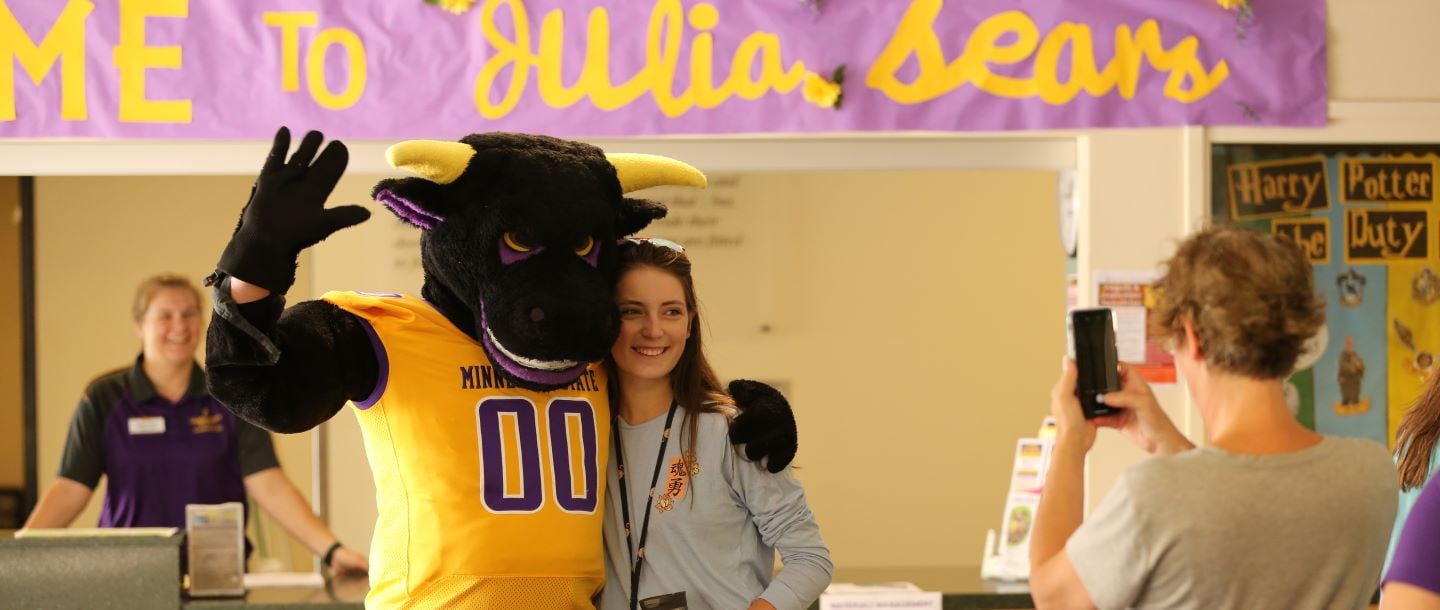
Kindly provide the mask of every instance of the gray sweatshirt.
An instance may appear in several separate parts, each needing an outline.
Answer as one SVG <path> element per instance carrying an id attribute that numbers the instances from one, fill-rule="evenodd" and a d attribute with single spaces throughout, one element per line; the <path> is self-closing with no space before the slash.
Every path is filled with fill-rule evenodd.
<path id="1" fill-rule="evenodd" d="M 738 455 L 728 441 L 729 419 L 718 413 L 699 414 L 696 446 L 683 448 L 694 453 L 695 472 L 688 480 L 683 494 L 667 512 L 654 507 L 658 498 L 673 486 L 671 471 L 682 465 L 683 423 L 688 411 L 682 406 L 677 410 L 653 501 L 648 494 L 666 418 L 662 415 L 634 427 L 617 418 L 627 473 L 634 545 L 638 543 L 647 502 L 651 510 L 644 565 L 639 584 L 640 600 L 684 590 L 689 609 L 743 609 L 760 596 L 781 610 L 808 608 L 830 582 L 833 565 L 801 486 L 787 470 L 773 475 Z M 607 470 L 608 484 L 605 513 L 606 586 L 601 596 L 600 608 L 620 610 L 629 604 L 631 576 L 616 468 L 616 450 L 612 450 Z M 774 573 L 775 551 L 780 553 L 784 569 Z"/>

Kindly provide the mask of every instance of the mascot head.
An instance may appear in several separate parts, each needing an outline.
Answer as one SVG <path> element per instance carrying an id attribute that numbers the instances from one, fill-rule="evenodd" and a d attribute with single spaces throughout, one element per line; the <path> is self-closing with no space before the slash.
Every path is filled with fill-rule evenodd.
<path id="1" fill-rule="evenodd" d="M 372 196 L 404 221 L 420 228 L 425 298 L 462 331 L 480 343 L 492 362 L 523 387 L 545 390 L 568 385 L 609 351 L 619 330 L 613 297 L 615 281 L 617 240 L 666 215 L 662 205 L 624 194 L 658 185 L 705 186 L 705 178 L 697 169 L 675 160 L 649 155 L 608 155 L 592 145 L 541 136 L 493 133 L 467 136 L 458 142 L 408 141 L 394 145 L 386 152 L 389 163 L 418 177 L 385 180 L 376 185 Z"/>

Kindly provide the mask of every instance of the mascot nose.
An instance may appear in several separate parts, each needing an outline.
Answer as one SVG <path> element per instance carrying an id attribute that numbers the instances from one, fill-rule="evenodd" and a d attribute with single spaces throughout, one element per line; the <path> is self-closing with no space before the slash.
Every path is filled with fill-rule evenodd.
<path id="1" fill-rule="evenodd" d="M 532 322 L 540 322 L 544 320 L 546 316 L 544 310 L 538 307 L 532 307 L 529 313 L 530 318 Z"/>

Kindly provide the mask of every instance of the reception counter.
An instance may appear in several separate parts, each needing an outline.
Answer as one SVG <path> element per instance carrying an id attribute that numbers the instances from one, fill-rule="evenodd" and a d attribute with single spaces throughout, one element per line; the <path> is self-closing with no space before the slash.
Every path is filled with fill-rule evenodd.
<path id="1" fill-rule="evenodd" d="M 926 590 L 943 592 L 943 610 L 980 609 L 1015 609 L 1034 608 L 1024 583 L 998 583 L 979 579 L 978 568 L 968 567 L 942 568 L 932 567 L 896 568 L 838 568 L 834 582 L 874 583 L 905 581 L 913 583 Z M 312 609 L 360 610 L 367 589 L 365 579 L 334 579 L 322 587 L 307 587 L 253 589 L 243 598 L 187 601 L 183 606 L 187 609 L 207 610 L 216 609 L 277 610 Z"/>
<path id="2" fill-rule="evenodd" d="M 341 610 L 354 610 L 363 609 L 365 596 L 368 591 L 368 581 L 364 576 L 328 579 L 323 586 L 309 587 L 277 587 L 251 588 L 243 598 L 191 599 L 184 601 L 183 607 L 188 610 L 244 609 L 249 610 L 322 610 L 326 609 Z"/>
<path id="3" fill-rule="evenodd" d="M 177 532 L 167 535 L 148 535 L 91 537 L 13 538 L 9 533 L 0 538 L 0 605 L 21 608 L 179 608 L 181 601 L 180 555 L 183 537 Z"/>
<path id="4" fill-rule="evenodd" d="M 187 599 L 182 592 L 179 571 L 182 536 L 15 538 L 0 534 L 0 599 L 15 607 L 70 608 L 180 608 L 201 610 L 220 609 L 361 609 L 369 586 L 365 577 L 333 579 L 317 586 L 251 588 L 244 597 L 229 598 Z M 1034 607 L 1023 583 L 1007 584 L 981 580 L 975 567 L 842 568 L 837 568 L 834 581 L 863 584 L 908 581 L 927 591 L 943 592 L 943 609 L 1006 609 Z"/>
<path id="5" fill-rule="evenodd" d="M 979 579 L 978 568 L 968 567 L 945 568 L 927 567 L 909 568 L 839 568 L 834 581 L 860 583 L 911 582 L 928 591 L 942 591 L 943 610 L 980 609 L 1015 609 L 1034 608 L 1024 583 L 998 583 Z M 360 610 L 367 589 L 365 579 L 337 579 L 326 583 L 325 587 L 252 589 L 243 599 L 189 600 L 183 605 L 187 609 L 208 610 L 212 609 L 293 610 L 298 608 Z"/>

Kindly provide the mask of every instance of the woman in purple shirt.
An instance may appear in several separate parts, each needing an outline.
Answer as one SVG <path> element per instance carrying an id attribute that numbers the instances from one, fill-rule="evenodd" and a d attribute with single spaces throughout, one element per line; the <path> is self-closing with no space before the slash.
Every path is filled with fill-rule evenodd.
<path id="1" fill-rule="evenodd" d="M 1395 548 L 1392 562 L 1384 580 L 1382 610 L 1440 610 L 1440 480 L 1432 477 L 1412 508 Z"/>
<path id="2" fill-rule="evenodd" d="M 336 573 L 366 572 L 369 565 L 364 555 L 341 546 L 332 532 L 319 520 L 279 466 L 269 434 L 236 418 L 207 392 L 203 371 L 193 358 L 201 332 L 201 301 L 198 289 L 183 275 L 159 275 L 141 282 L 133 302 L 132 314 L 143 349 L 133 365 L 107 373 L 91 381 L 75 410 L 58 475 L 44 493 L 26 523 L 27 528 L 67 528 L 89 502 L 102 476 L 108 480 L 99 525 L 103 527 L 185 527 L 185 505 L 245 502 L 247 493 L 291 535 L 315 553 Z"/>

